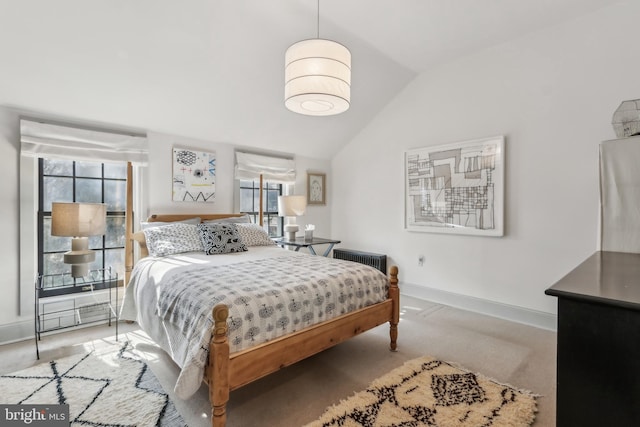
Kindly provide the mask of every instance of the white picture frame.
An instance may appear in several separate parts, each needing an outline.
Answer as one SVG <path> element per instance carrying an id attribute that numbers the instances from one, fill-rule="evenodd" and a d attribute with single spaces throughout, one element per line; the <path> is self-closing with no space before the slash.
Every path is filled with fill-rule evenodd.
<path id="1" fill-rule="evenodd" d="M 504 135 L 408 150 L 404 157 L 405 181 L 405 228 L 408 231 L 487 236 L 504 236 Z"/>
<path id="2" fill-rule="evenodd" d="M 215 160 L 215 152 L 207 152 L 196 150 L 192 150 L 184 148 L 173 147 L 172 176 L 172 200 L 176 202 L 198 202 L 213 203 L 215 200 L 216 167 Z"/>

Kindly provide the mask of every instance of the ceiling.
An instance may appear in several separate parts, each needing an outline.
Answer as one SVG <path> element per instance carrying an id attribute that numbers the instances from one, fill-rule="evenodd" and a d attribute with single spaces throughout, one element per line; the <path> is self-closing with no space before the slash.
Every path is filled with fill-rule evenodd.
<path id="1" fill-rule="evenodd" d="M 616 3 L 612 0 L 328 0 L 320 1 L 319 37 L 336 40 L 352 50 L 352 108 L 339 116 L 311 117 L 292 113 L 283 106 L 284 53 L 288 46 L 303 39 L 316 37 L 318 18 L 315 0 L 0 0 L 0 105 L 24 109 L 67 120 L 145 130 L 275 152 L 293 153 L 316 158 L 331 158 L 377 115 L 384 107 L 414 76 L 457 58 Z"/>

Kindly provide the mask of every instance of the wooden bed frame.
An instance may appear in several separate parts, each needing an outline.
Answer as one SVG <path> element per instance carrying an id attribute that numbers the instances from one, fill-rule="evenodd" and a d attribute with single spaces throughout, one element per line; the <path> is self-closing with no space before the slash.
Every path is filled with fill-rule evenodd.
<path id="1" fill-rule="evenodd" d="M 214 323 L 204 381 L 209 385 L 209 396 L 212 407 L 212 427 L 223 427 L 226 422 L 226 407 L 231 391 L 340 343 L 386 322 L 390 323 L 390 349 L 395 352 L 397 345 L 397 326 L 399 322 L 399 304 L 398 269 L 395 265 L 390 270 L 388 298 L 384 301 L 315 325 L 260 345 L 230 354 L 227 338 L 227 327 L 228 307 L 222 303 L 213 308 Z M 171 214 L 169 215 L 153 215 L 148 218 L 149 222 L 170 222 L 183 220 L 197 216 L 204 220 L 218 219 L 241 216 L 241 214 Z M 131 238 L 139 243 L 141 257 L 149 256 L 143 232 L 132 233 Z"/>

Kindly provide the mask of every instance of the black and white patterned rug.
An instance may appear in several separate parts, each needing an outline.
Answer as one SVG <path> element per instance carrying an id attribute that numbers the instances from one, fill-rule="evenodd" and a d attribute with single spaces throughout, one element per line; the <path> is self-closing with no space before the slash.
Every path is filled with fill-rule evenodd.
<path id="1" fill-rule="evenodd" d="M 535 419 L 536 405 L 536 395 L 496 382 L 479 374 L 472 373 L 447 363 L 428 357 L 422 357 L 408 362 L 375 381 L 365 390 L 327 409 L 320 419 L 309 424 L 305 427 L 330 427 L 334 426 L 351 427 L 402 426 L 465 427 L 489 426 L 498 427 L 521 427 L 530 426 Z"/>
<path id="2" fill-rule="evenodd" d="M 43 404 L 69 404 L 70 426 L 135 426 L 182 427 L 186 425 L 157 379 L 145 362 L 132 352 L 131 345 L 126 342 L 105 348 L 95 349 L 88 353 L 70 356 L 39 365 L 14 373 L 0 376 L 0 404 L 38 405 Z"/>

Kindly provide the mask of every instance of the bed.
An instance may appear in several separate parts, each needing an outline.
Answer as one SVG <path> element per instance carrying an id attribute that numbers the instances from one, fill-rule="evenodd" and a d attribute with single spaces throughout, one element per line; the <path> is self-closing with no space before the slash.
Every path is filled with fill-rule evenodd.
<path id="1" fill-rule="evenodd" d="M 231 391 L 387 322 L 390 326 L 390 350 L 396 350 L 399 309 L 398 268 L 392 265 L 388 277 L 369 266 L 291 251 L 267 243 L 213 256 L 197 251 L 151 257 L 148 244 L 158 245 L 148 230 L 134 233 L 129 237 L 138 243 L 140 253 L 126 290 L 121 319 L 138 321 L 141 327 L 182 369 L 175 388 L 179 398 L 186 398 L 203 381 L 208 384 L 212 412 L 212 426 L 220 427 L 226 424 L 226 407 Z M 146 222 L 173 224 L 173 228 L 183 229 L 182 222 L 197 220 L 200 232 L 208 227 L 223 227 L 229 221 L 241 221 L 241 214 L 184 215 L 152 215 Z M 302 314 L 278 317 L 272 313 L 280 309 L 298 311 Z M 241 311 L 250 304 L 255 304 L 257 312 L 252 314 Z M 244 230 L 242 236 L 251 226 L 236 224 L 230 228 Z M 223 289 L 221 294 L 209 295 L 210 288 Z M 295 295 L 293 290 L 309 294 L 304 299 Z M 282 304 L 278 298 L 285 296 L 287 304 Z M 164 227 L 152 230 L 168 230 Z M 263 339 L 258 332 L 266 334 Z"/>

